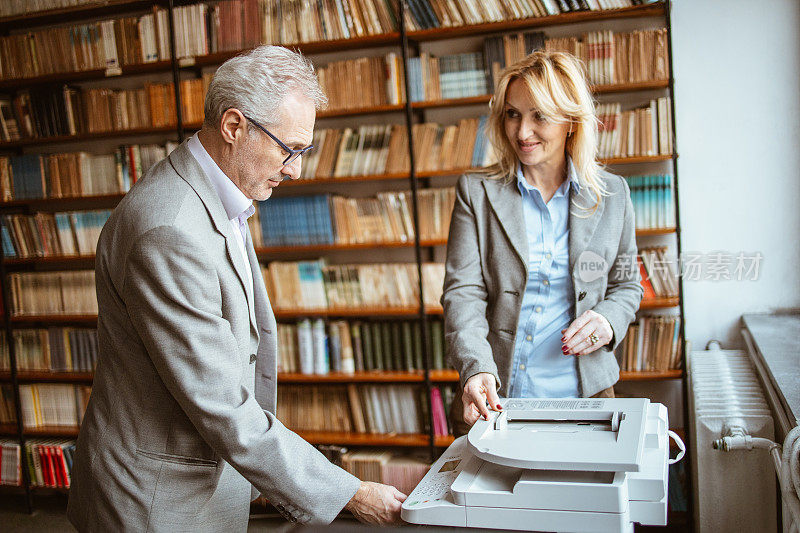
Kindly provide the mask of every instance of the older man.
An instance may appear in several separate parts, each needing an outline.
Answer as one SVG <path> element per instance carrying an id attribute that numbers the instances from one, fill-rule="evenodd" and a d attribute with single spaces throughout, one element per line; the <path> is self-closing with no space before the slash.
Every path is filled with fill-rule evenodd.
<path id="1" fill-rule="evenodd" d="M 206 98 L 204 128 L 151 170 L 125 197 L 104 227 L 97 249 L 96 272 L 100 355 L 92 394 L 78 439 L 68 511 L 69 520 L 81 531 L 245 531 L 252 488 L 259 490 L 291 521 L 327 523 L 345 507 L 364 521 L 383 523 L 397 520 L 404 495 L 393 487 L 361 481 L 328 462 L 319 452 L 276 420 L 276 325 L 245 221 L 254 211 L 252 200 L 266 200 L 285 177 L 299 178 L 302 153 L 311 142 L 316 110 L 326 102 L 309 61 L 281 47 L 265 46 L 224 63 L 216 73 Z"/>

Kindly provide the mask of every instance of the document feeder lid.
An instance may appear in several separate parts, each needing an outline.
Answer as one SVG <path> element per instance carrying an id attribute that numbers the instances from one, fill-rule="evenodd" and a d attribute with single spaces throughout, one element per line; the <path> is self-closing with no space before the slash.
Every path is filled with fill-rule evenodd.
<path id="1" fill-rule="evenodd" d="M 480 419 L 468 433 L 468 444 L 474 455 L 489 462 L 517 468 L 531 469 L 624 472 L 638 472 L 641 468 L 648 400 L 639 398 L 597 399 L 502 399 L 503 411 L 493 412 L 488 421 Z"/>

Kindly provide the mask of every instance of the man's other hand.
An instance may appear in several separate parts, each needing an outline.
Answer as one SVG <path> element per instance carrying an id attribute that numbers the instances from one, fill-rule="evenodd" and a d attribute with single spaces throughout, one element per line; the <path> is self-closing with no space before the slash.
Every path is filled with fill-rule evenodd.
<path id="1" fill-rule="evenodd" d="M 352 513 L 361 522 L 372 524 L 389 524 L 401 522 L 400 515 L 401 505 L 407 496 L 392 486 L 362 480 L 360 487 L 345 508 Z"/>

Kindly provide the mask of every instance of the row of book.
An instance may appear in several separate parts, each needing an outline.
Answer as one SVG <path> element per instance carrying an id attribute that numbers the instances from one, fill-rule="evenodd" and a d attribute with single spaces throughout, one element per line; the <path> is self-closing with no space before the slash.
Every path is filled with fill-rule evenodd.
<path id="1" fill-rule="evenodd" d="M 260 222 L 257 235 L 253 235 L 254 246 L 280 246 L 295 245 L 381 243 L 412 242 L 415 235 L 412 211 L 411 191 L 379 192 L 376 197 L 350 198 L 334 195 L 322 195 L 273 198 L 266 202 L 259 203 L 258 217 Z M 420 189 L 418 196 L 418 209 L 421 240 L 446 240 L 456 191 L 452 188 Z"/>
<path id="2" fill-rule="evenodd" d="M 111 210 L 50 213 L 38 213 L 34 215 L 6 215 L 1 218 L 4 250 L 9 250 L 8 243 L 17 258 L 56 256 L 93 255 L 103 226 L 111 214 Z"/>
<path id="3" fill-rule="evenodd" d="M 176 102 L 173 82 L 163 83 L 146 83 L 144 87 L 132 89 L 114 89 L 108 88 L 82 89 L 66 86 L 55 89 L 19 90 L 14 98 L 0 98 L 0 131 L 3 141 L 17 141 L 24 138 L 40 138 L 95 133 L 169 127 L 177 125 Z M 203 117 L 203 102 L 210 75 L 199 78 L 185 79 L 180 82 L 182 94 L 181 107 L 185 123 L 199 124 Z"/>
<path id="4" fill-rule="evenodd" d="M 7 439 L 0 439 L 0 485 L 21 486 L 23 481 L 22 478 L 20 445 L 18 441 Z"/>
<path id="5" fill-rule="evenodd" d="M 324 375 L 333 372 L 348 373 L 370 371 L 419 371 L 425 368 L 423 357 L 423 337 L 420 323 L 416 320 L 390 321 L 358 321 L 332 320 L 327 323 L 321 319 L 303 319 L 293 324 L 278 324 L 279 371 L 291 373 L 314 374 Z M 441 320 L 431 320 L 428 324 L 428 344 L 431 349 L 431 369 L 445 369 L 443 326 Z"/>
<path id="6" fill-rule="evenodd" d="M 437 57 L 423 52 L 419 57 L 410 58 L 408 64 L 410 98 L 411 102 L 434 101 L 484 95 L 492 92 L 488 89 L 495 86 L 503 69 L 538 49 L 568 52 L 582 60 L 586 66 L 588 80 L 593 84 L 617 84 L 669 79 L 669 65 L 666 28 L 625 33 L 615 33 L 609 30 L 584 34 L 582 38 L 568 37 L 546 39 L 543 32 L 529 32 L 490 37 L 484 40 L 483 52 L 468 52 Z M 335 110 L 403 103 L 403 73 L 397 54 L 390 53 L 383 57 L 362 58 L 333 62 L 319 69 L 319 78 L 330 98 L 330 109 Z M 353 80 L 366 89 L 357 95 L 346 88 Z"/>
<path id="7" fill-rule="evenodd" d="M 86 409 L 91 391 L 91 387 L 84 385 L 62 384 L 24 384 L 19 386 L 23 427 L 27 429 L 33 429 L 43 427 L 77 427 L 81 422 Z"/>
<path id="8" fill-rule="evenodd" d="M 96 3 L 98 0 L 7 0 L 0 3 L 0 17 L 7 17 L 25 14 L 33 14 L 42 11 L 67 8 L 82 5 Z"/>
<path id="9" fill-rule="evenodd" d="M 417 57 L 409 59 L 408 68 L 410 99 L 413 102 L 461 98 L 483 95 L 489 93 L 483 55 L 479 52 L 454 54 L 437 57 L 423 52 Z"/>
<path id="10" fill-rule="evenodd" d="M 406 23 L 408 30 L 415 30 L 496 22 L 515 19 L 552 16 L 564 13 L 583 11 L 597 11 L 650 3 L 652 0 L 466 0 L 455 2 L 448 0 L 410 0 Z"/>
<path id="11" fill-rule="evenodd" d="M 95 271 L 72 271 L 70 272 L 36 272 L 10 273 L 7 277 L 11 294 L 11 316 L 71 315 L 78 314 L 97 315 L 97 301 L 95 295 Z"/>
<path id="12" fill-rule="evenodd" d="M 261 267 L 272 305 L 278 311 L 307 312 L 311 313 L 328 309 L 393 308 L 415 308 L 419 304 L 417 265 L 412 263 L 357 264 L 347 265 L 327 265 L 322 259 L 313 261 L 284 262 L 274 261 L 267 266 Z M 439 308 L 444 278 L 444 263 L 424 263 L 422 267 L 423 283 L 423 300 L 426 307 Z"/>
<path id="13" fill-rule="evenodd" d="M 617 84 L 669 80 L 668 34 L 666 27 L 657 29 L 639 30 L 628 33 L 620 33 L 609 30 L 585 33 L 581 38 L 567 37 L 548 39 L 544 40 L 544 49 L 548 51 L 558 51 L 567 52 L 582 60 L 586 68 L 588 81 L 593 84 Z"/>
<path id="14" fill-rule="evenodd" d="M 617 355 L 620 365 L 620 369 L 624 371 L 654 371 L 659 372 L 681 368 L 681 355 L 680 316 L 643 316 L 629 326 L 627 334 L 622 342 L 617 348 Z"/>
<path id="15" fill-rule="evenodd" d="M 410 168 L 407 128 L 400 125 L 364 125 L 357 128 L 321 129 L 315 131 L 313 138 L 314 149 L 303 160 L 301 179 L 324 179 L 354 176 L 408 173 Z M 461 119 L 458 123 L 446 126 L 435 123 L 413 124 L 412 129 L 416 167 L 417 172 L 447 170 L 457 170 L 485 166 L 494 162 L 494 155 L 488 144 L 485 130 L 486 116 Z"/>
<path id="16" fill-rule="evenodd" d="M 649 175 L 645 176 L 626 176 L 630 190 L 631 199 L 634 207 L 636 229 L 672 228 L 676 226 L 673 181 L 672 175 Z"/>
<path id="17" fill-rule="evenodd" d="M 24 460 L 24 465 L 28 470 L 31 486 L 54 488 L 69 488 L 71 483 L 71 472 L 74 458 L 75 440 L 53 439 L 40 439 L 32 440 L 28 439 L 25 444 L 24 459 L 19 441 L 0 440 L 0 485 L 21 486 L 23 482 L 22 469 Z"/>
<path id="18" fill-rule="evenodd" d="M 667 246 L 640 248 L 638 257 L 644 293 L 643 299 L 678 297 L 679 291 L 678 274 L 675 263 L 667 254 Z"/>
<path id="19" fill-rule="evenodd" d="M 12 334 L 18 371 L 49 372 L 92 372 L 96 366 L 98 350 L 96 329 L 54 327 L 45 329 L 15 329 Z M 9 347 L 5 341 L 5 335 L 0 335 L 0 371 L 10 371 Z"/>
<path id="20" fill-rule="evenodd" d="M 364 385 L 349 384 L 345 385 L 284 385 L 278 388 L 277 416 L 286 426 L 295 431 L 352 432 L 366 434 L 421 434 L 427 430 L 427 416 L 430 410 L 429 400 L 423 387 L 415 385 Z M 438 405 L 434 403 L 434 411 L 446 413 L 439 386 L 434 388 L 437 392 L 431 399 L 438 398 Z M 435 426 L 437 436 L 446 436 L 447 424 L 442 425 L 439 421 Z"/>
<path id="21" fill-rule="evenodd" d="M 108 74 L 119 73 L 120 67 L 170 59 L 167 10 L 162 10 L 139 17 L 130 17 L 65 26 L 59 26 L 0 37 L 0 78 L 9 79 L 27 78 L 56 73 L 107 69 Z"/>
<path id="22" fill-rule="evenodd" d="M 488 140 L 486 132 L 487 116 L 483 115 L 476 118 L 461 119 L 458 124 L 445 126 L 434 123 L 414 124 L 413 129 L 414 142 L 413 146 L 417 171 L 422 172 L 482 167 L 488 166 L 496 162 L 496 156 Z"/>
<path id="23" fill-rule="evenodd" d="M 670 97 L 663 97 L 650 101 L 648 105 L 623 112 L 619 103 L 598 104 L 597 115 L 601 122 L 599 140 L 598 156 L 602 158 L 612 158 L 663 155 L 671 155 L 673 150 L 673 139 L 671 101 Z"/>
<path id="24" fill-rule="evenodd" d="M 396 4 L 390 0 L 330 0 L 321 2 L 290 0 L 234 0 L 218 3 L 211 8 L 210 17 L 212 21 L 211 44 L 212 51 L 230 50 L 235 51 L 261 44 L 288 44 L 345 39 L 389 33 L 398 30 Z"/>
<path id="25" fill-rule="evenodd" d="M 352 198 L 330 195 L 279 197 L 259 204 L 256 224 L 252 225 L 254 246 L 271 246 L 411 242 L 414 238 L 410 191 L 380 192 L 376 197 Z M 5 256 L 22 258 L 82 255 L 94 255 L 101 229 L 112 212 L 107 210 L 74 212 L 40 213 L 33 215 L 4 215 L 1 220 Z M 628 177 L 636 218 L 636 229 L 674 228 L 674 204 L 671 175 Z M 454 188 L 435 188 L 418 191 L 420 240 L 443 241 L 447 239 L 455 192 Z"/>
<path id="26" fill-rule="evenodd" d="M 0 156 L 0 200 L 5 201 L 27 199 L 76 197 L 124 193 L 156 163 L 168 155 L 179 144 L 171 141 L 163 145 L 122 145 L 112 154 L 95 155 L 84 152 L 77 152 L 50 154 L 28 154 L 17 156 Z"/>
<path id="27" fill-rule="evenodd" d="M 168 10 L 156 7 L 148 14 L 19 33 L 0 38 L 0 78 L 25 78 L 61 72 L 74 72 L 105 69 L 107 75 L 121 74 L 121 67 L 171 60 Z M 179 59 L 207 55 L 213 51 L 245 48 L 240 44 L 231 48 L 231 40 L 241 39 L 240 31 L 233 34 L 227 30 L 234 25 L 232 5 L 238 3 L 240 12 L 242 2 L 222 2 L 221 7 L 199 4 L 174 7 L 173 20 L 175 32 L 175 56 Z M 247 0 L 253 18 L 258 24 L 257 0 Z M 258 36 L 245 35 L 249 47 L 259 44 Z"/>
<path id="28" fill-rule="evenodd" d="M 229 0 L 208 5 L 201 3 L 173 8 L 177 59 L 192 58 L 222 51 L 237 51 L 262 44 L 288 44 L 349 38 L 393 32 L 398 30 L 396 7 L 388 0 L 333 0 L 329 2 L 315 2 L 292 0 Z M 106 69 L 109 74 L 119 73 L 120 67 L 170 59 L 168 10 L 154 7 L 153 12 L 142 15 L 20 33 L 0 38 L 0 78 L 22 78 L 54 73 Z M 582 9 L 608 9 L 595 0 L 524 0 L 506 1 L 500 0 L 455 2 L 444 0 L 412 0 L 406 18 L 408 30 L 487 23 L 513 19 L 546 16 Z M 629 5 L 631 1 L 619 1 Z"/>
<path id="29" fill-rule="evenodd" d="M 324 66 L 317 66 L 317 75 L 320 85 L 328 98 L 328 111 L 337 111 L 370 107 L 402 104 L 405 100 L 402 59 L 396 52 L 389 52 L 385 56 L 365 57 L 331 62 Z M 352 90 L 355 86 L 359 90 Z"/>
<path id="30" fill-rule="evenodd" d="M 418 305 L 418 280 L 416 263 L 357 264 L 353 265 L 327 265 L 324 260 L 288 262 L 273 261 L 267 266 L 262 266 L 262 272 L 274 309 L 282 311 L 307 311 L 311 313 L 328 309 L 357 309 L 365 307 L 406 308 Z M 9 274 L 8 279 L 11 296 L 11 316 L 73 315 L 97 315 L 94 271 L 71 271 L 67 272 L 26 272 Z M 444 265 L 440 263 L 426 263 L 422 265 L 423 283 L 423 300 L 426 306 L 438 309 L 444 278 Z"/>

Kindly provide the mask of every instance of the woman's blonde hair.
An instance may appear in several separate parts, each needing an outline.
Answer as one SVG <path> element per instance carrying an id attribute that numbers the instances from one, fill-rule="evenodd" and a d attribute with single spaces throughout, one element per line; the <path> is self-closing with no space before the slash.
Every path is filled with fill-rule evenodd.
<path id="1" fill-rule="evenodd" d="M 594 206 L 578 206 L 584 209 L 593 211 L 598 207 L 603 196 L 608 194 L 600 177 L 600 166 L 596 159 L 598 142 L 598 125 L 593 98 L 585 77 L 583 65 L 578 59 L 568 53 L 536 51 L 504 70 L 490 104 L 487 133 L 496 155 L 498 162 L 487 169 L 490 177 L 511 179 L 515 174 L 519 161 L 515 151 L 505 132 L 505 111 L 507 88 L 511 82 L 518 79 L 524 82 L 537 109 L 549 122 L 570 123 L 571 132 L 566 141 L 566 151 L 572 159 L 580 186 L 588 188 L 596 200 Z"/>

